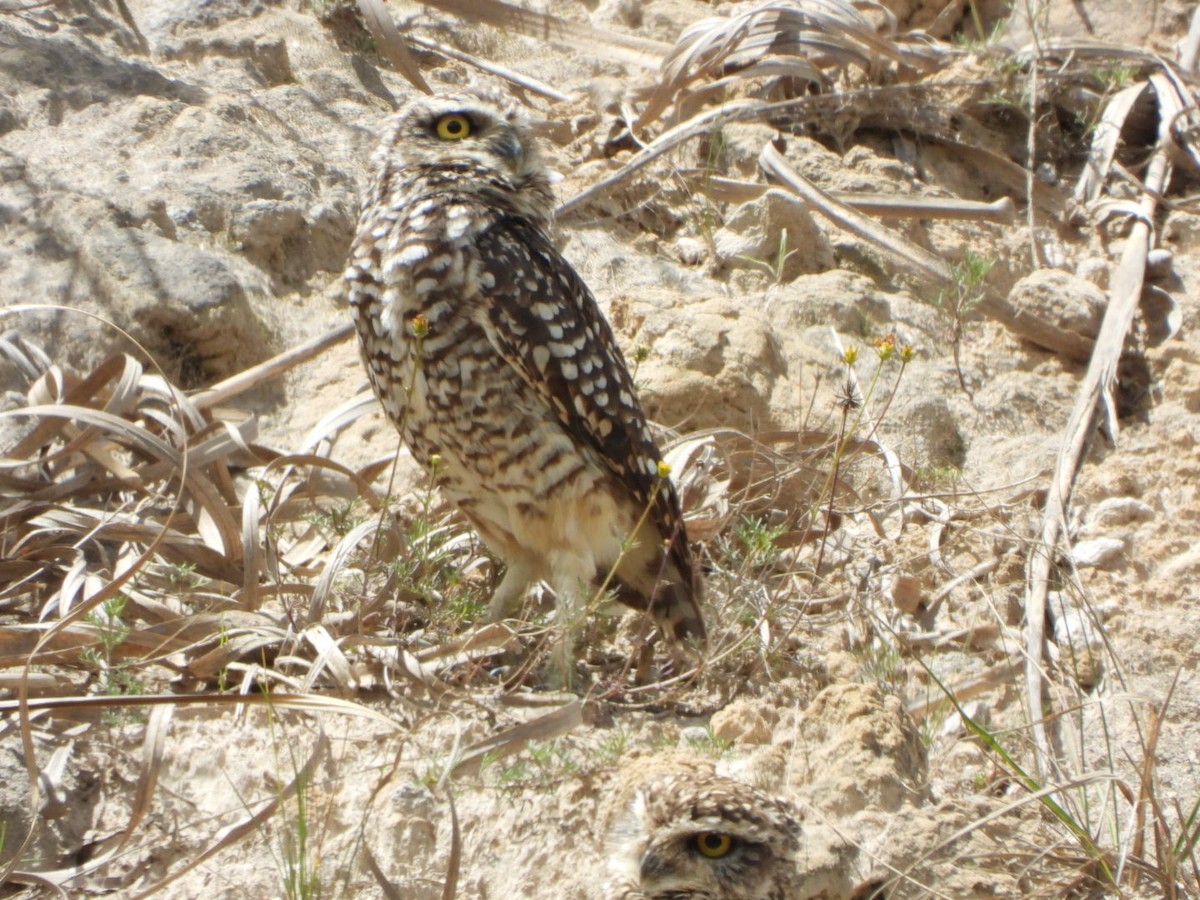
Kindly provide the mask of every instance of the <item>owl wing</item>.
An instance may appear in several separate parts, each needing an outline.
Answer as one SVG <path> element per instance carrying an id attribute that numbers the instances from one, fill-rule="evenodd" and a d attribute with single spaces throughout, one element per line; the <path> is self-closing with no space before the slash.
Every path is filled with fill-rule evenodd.
<path id="1" fill-rule="evenodd" d="M 613 334 L 585 283 L 539 228 L 520 217 L 504 216 L 476 237 L 481 257 L 493 261 L 481 281 L 488 298 L 484 327 L 497 350 L 513 365 L 524 381 L 542 397 L 564 428 L 582 444 L 591 447 L 640 505 L 653 503 L 652 517 L 664 539 L 671 540 L 670 557 L 691 591 L 692 570 L 678 497 L 671 482 L 659 473 L 660 453 L 641 410 L 629 372 Z"/>

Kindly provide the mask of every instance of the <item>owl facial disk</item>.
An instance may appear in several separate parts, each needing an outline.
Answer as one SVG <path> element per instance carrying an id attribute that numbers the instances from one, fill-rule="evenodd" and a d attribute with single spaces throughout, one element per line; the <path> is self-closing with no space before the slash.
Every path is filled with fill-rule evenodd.
<path id="1" fill-rule="evenodd" d="M 428 142 L 435 144 L 444 160 L 465 159 L 504 170 L 511 176 L 521 180 L 529 167 L 525 142 L 522 138 L 520 125 L 505 118 L 488 115 L 467 103 L 447 102 L 434 111 L 411 123 L 411 127 Z"/>

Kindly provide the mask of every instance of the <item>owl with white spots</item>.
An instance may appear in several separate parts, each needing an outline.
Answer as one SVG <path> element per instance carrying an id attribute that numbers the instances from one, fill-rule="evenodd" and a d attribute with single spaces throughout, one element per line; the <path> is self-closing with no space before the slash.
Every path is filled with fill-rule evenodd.
<path id="1" fill-rule="evenodd" d="M 547 173 L 521 110 L 496 93 L 468 90 L 416 97 L 391 118 L 372 161 L 373 172 L 344 281 L 371 382 L 384 408 L 418 461 L 432 470 L 438 487 L 459 507 L 507 569 L 488 606 L 492 620 L 514 614 L 531 585 L 544 580 L 556 594 L 562 649 L 591 597 L 607 592 L 629 607 L 648 612 L 672 647 L 693 650 L 706 638 L 699 588 L 678 499 L 648 425 L 621 352 L 588 287 L 546 235 L 553 203 Z"/>

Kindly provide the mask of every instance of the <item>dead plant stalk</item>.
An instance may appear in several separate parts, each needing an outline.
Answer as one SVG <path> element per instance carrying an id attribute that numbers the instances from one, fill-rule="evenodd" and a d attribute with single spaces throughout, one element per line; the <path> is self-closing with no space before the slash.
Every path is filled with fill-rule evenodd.
<path id="1" fill-rule="evenodd" d="M 1049 684 L 1044 665 L 1046 658 L 1046 621 L 1050 574 L 1060 540 L 1064 536 L 1071 493 L 1093 434 L 1101 401 L 1114 443 L 1117 436 L 1117 417 L 1111 392 L 1126 336 L 1140 300 L 1158 197 L 1162 194 L 1171 174 L 1169 125 L 1180 102 L 1172 84 L 1164 75 L 1150 77 L 1158 97 L 1160 123 L 1156 146 L 1146 171 L 1145 186 L 1120 262 L 1092 357 L 1064 432 L 1042 517 L 1039 539 L 1031 550 L 1027 571 L 1025 598 L 1027 704 L 1034 740 L 1036 770 L 1044 777 L 1055 765 L 1042 711 Z"/>

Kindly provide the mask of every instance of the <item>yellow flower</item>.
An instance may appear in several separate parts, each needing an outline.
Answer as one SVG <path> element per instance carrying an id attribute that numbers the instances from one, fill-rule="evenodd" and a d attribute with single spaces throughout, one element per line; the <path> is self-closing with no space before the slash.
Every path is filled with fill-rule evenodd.
<path id="1" fill-rule="evenodd" d="M 424 338 L 429 333 L 429 324 L 427 319 L 422 313 L 416 313 L 410 320 L 409 326 L 412 336 L 418 339 Z"/>
<path id="2" fill-rule="evenodd" d="M 670 465 L 664 461 L 660 460 L 657 464 L 657 468 L 658 476 L 664 479 L 670 476 L 671 470 Z"/>
<path id="3" fill-rule="evenodd" d="M 859 351 L 857 345 L 848 345 L 843 352 L 843 360 L 846 365 L 853 365 L 857 360 Z"/>
<path id="4" fill-rule="evenodd" d="M 893 354 L 895 347 L 895 335 L 894 332 L 879 338 L 874 341 L 874 345 L 879 358 L 883 361 L 890 359 Z"/>
<path id="5" fill-rule="evenodd" d="M 903 363 L 908 363 L 915 357 L 915 348 L 910 344 L 904 344 L 899 351 L 899 357 Z"/>

